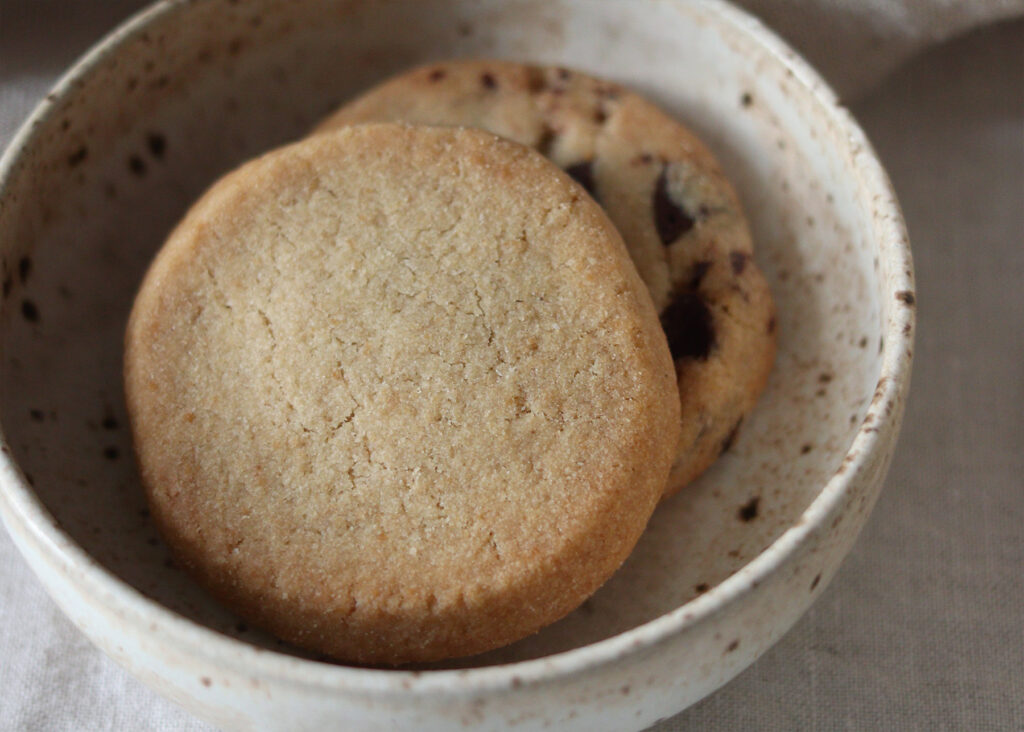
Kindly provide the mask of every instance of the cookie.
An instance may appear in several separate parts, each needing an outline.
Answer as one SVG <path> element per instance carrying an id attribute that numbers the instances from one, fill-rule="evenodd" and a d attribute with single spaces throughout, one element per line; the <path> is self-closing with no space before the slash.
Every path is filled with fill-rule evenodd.
<path id="1" fill-rule="evenodd" d="M 737 196 L 710 152 L 690 131 L 648 101 L 621 86 L 561 68 L 538 67 L 499 61 L 451 61 L 427 65 L 388 80 L 341 108 L 319 126 L 317 132 L 369 121 L 400 120 L 414 123 L 479 127 L 536 149 L 574 176 L 604 208 L 621 233 L 633 260 L 658 309 L 675 360 L 682 411 L 682 433 L 666 495 L 671 494 L 703 472 L 731 444 L 745 415 L 753 408 L 766 383 L 775 355 L 775 311 L 767 283 L 753 260 L 751 236 Z"/>
<path id="2" fill-rule="evenodd" d="M 138 461 L 154 519 L 179 559 L 211 593 L 245 618 L 300 646 L 359 664 L 399 664 L 472 654 L 510 643 L 567 614 L 604 582 L 632 550 L 661 494 L 678 438 L 679 409 L 671 357 L 654 308 L 614 226 L 577 183 L 536 152 L 481 131 L 380 124 L 321 135 L 268 154 L 223 178 L 195 205 L 159 252 L 139 291 L 126 332 L 125 385 Z"/>

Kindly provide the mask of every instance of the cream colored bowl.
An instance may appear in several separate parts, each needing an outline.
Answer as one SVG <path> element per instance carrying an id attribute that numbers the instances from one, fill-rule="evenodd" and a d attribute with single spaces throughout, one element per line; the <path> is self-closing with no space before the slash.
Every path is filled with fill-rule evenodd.
<path id="1" fill-rule="evenodd" d="M 62 609 L 98 646 L 155 689 L 223 727 L 293 730 L 503 728 L 638 729 L 677 712 L 718 687 L 756 659 L 788 629 L 823 589 L 855 539 L 878 493 L 895 444 L 910 373 L 914 304 L 910 251 L 893 191 L 861 131 L 813 71 L 760 23 L 723 3 L 691 0 L 384 0 L 199 0 L 162 2 L 120 28 L 75 66 L 33 114 L 0 162 L 0 248 L 2 263 L 0 512 L 16 543 Z M 216 176 L 256 153 L 303 134 L 338 102 L 388 74 L 428 59 L 467 55 L 506 57 L 572 66 L 634 86 L 660 102 L 704 136 L 736 183 L 754 226 L 758 259 L 778 301 L 779 357 L 767 391 L 733 446 L 705 477 L 659 508 L 637 550 L 620 572 L 577 612 L 533 637 L 445 670 L 393 671 L 347 667 L 313 660 L 241 624 L 205 596 L 172 563 L 150 524 L 134 470 L 120 387 L 121 336 L 132 297 L 147 263 L 176 219 Z"/>

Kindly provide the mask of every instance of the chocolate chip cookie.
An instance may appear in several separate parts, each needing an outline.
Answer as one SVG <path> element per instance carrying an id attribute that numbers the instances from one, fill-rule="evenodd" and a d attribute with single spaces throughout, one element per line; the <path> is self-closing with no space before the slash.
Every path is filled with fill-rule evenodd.
<path id="1" fill-rule="evenodd" d="M 397 120 L 423 124 L 479 127 L 536 149 L 567 171 L 602 205 L 623 236 L 631 256 L 656 305 L 675 361 L 682 409 L 682 434 L 666 494 L 671 494 L 703 472 L 733 441 L 745 415 L 753 408 L 766 383 L 775 355 L 775 313 L 770 291 L 754 260 L 750 233 L 737 196 L 710 152 L 687 128 L 638 95 L 621 86 L 562 68 L 540 67 L 507 62 L 471 60 L 434 63 L 400 75 L 368 91 L 325 120 L 317 132 L 368 121 Z"/>

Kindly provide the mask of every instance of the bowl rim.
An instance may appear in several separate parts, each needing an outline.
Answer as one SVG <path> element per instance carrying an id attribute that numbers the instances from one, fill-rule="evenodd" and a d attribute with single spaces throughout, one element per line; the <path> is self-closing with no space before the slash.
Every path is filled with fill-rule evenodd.
<path id="1" fill-rule="evenodd" d="M 0 424 L 0 512 L 13 532 L 15 521 L 39 548 L 45 562 L 63 574 L 74 568 L 79 593 L 117 611 L 124 621 L 143 629 L 158 621 L 166 641 L 212 664 L 294 686 L 402 695 L 475 692 L 540 683 L 606 665 L 694 627 L 721 612 L 781 568 L 841 504 L 852 482 L 861 479 L 877 454 L 895 441 L 912 364 L 915 321 L 913 264 L 905 226 L 893 188 L 866 135 L 818 72 L 757 18 L 723 0 L 699 0 L 703 10 L 731 30 L 757 44 L 799 84 L 804 87 L 837 130 L 842 130 L 852 169 L 876 212 L 872 228 L 880 257 L 892 263 L 888 294 L 908 305 L 895 308 L 882 325 L 883 346 L 876 394 L 847 451 L 843 466 L 832 475 L 796 521 L 752 560 L 707 592 L 657 618 L 606 639 L 544 657 L 505 664 L 456 669 L 414 670 L 365 668 L 324 663 L 254 646 L 185 618 L 148 597 L 97 562 L 60 527 L 29 484 L 14 459 Z M 0 207 L 38 128 L 77 87 L 77 83 L 113 53 L 158 23 L 173 21 L 175 15 L 198 3 L 194 0 L 161 0 L 128 18 L 89 49 L 60 78 L 17 131 L 0 158 Z M 670 6 L 692 5 L 696 0 L 666 0 Z"/>

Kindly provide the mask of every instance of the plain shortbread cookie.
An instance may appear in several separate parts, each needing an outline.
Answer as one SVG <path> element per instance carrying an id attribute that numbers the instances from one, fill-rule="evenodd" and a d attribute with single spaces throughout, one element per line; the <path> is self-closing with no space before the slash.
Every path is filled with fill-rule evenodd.
<path id="1" fill-rule="evenodd" d="M 479 127 L 537 149 L 576 178 L 605 209 L 618 228 L 660 314 L 676 364 L 682 411 L 681 439 L 666 493 L 672 494 L 704 471 L 732 442 L 745 415 L 753 408 L 767 381 L 775 355 L 775 311 L 768 285 L 754 262 L 750 232 L 736 194 L 708 149 L 684 126 L 641 97 L 619 85 L 562 68 L 533 66 L 493 60 L 437 62 L 399 75 L 367 91 L 324 121 L 317 131 L 373 120 Z"/>
<path id="2" fill-rule="evenodd" d="M 141 474 L 157 524 L 177 555 L 203 585 L 235 611 L 289 641 L 355 663 L 394 664 L 473 654 L 514 641 L 570 612 L 616 570 L 634 546 L 661 494 L 678 441 L 679 410 L 672 361 L 655 310 L 612 223 L 573 180 L 532 150 L 480 131 L 386 125 L 366 125 L 312 138 L 268 154 L 221 179 L 192 209 L 154 260 L 138 295 L 126 333 L 125 387 Z"/>

